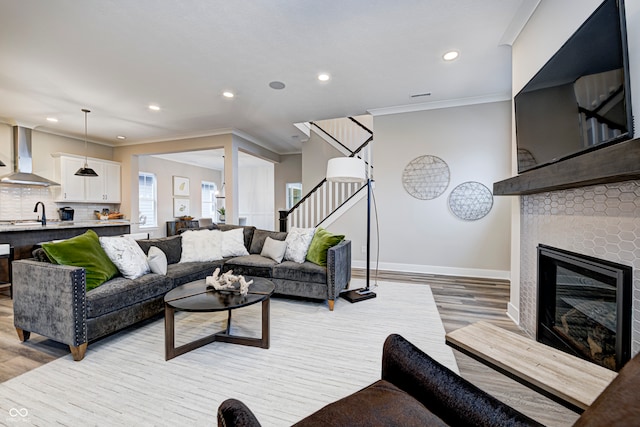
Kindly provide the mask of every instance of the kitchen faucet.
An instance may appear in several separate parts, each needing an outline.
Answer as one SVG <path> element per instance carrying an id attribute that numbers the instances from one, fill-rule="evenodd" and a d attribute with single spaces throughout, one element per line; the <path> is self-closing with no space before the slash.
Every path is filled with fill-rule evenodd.
<path id="1" fill-rule="evenodd" d="M 38 201 L 35 206 L 33 211 L 37 213 L 38 209 L 38 205 L 41 205 L 42 207 L 42 217 L 40 222 L 41 222 L 44 227 L 46 225 L 46 221 L 45 206 L 42 201 Z"/>

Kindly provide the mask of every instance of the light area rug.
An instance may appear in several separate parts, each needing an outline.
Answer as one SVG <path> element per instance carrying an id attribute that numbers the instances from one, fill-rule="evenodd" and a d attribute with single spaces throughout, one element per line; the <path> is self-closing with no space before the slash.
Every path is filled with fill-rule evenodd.
<path id="1" fill-rule="evenodd" d="M 70 355 L 0 384 L 0 424 L 14 425 L 109 426 L 210 426 L 216 424 L 216 410 L 221 402 L 232 397 L 240 399 L 250 407 L 264 426 L 290 425 L 327 404 L 355 392 L 380 378 L 383 341 L 390 333 L 399 333 L 437 360 L 458 373 L 453 353 L 444 340 L 445 333 L 429 286 L 383 282 L 376 288 L 377 298 L 353 304 L 343 299 L 337 300 L 332 313 L 325 303 L 277 298 L 271 299 L 271 347 L 265 349 L 215 342 L 168 361 L 164 361 L 164 323 L 161 319 L 128 329 L 89 345 L 85 359 L 75 363 Z M 176 317 L 176 340 L 178 345 L 224 328 L 227 313 L 191 313 L 177 312 Z M 260 332 L 260 304 L 233 311 L 232 333 L 257 336 Z M 361 281 L 353 279 L 352 289 L 362 285 Z"/>

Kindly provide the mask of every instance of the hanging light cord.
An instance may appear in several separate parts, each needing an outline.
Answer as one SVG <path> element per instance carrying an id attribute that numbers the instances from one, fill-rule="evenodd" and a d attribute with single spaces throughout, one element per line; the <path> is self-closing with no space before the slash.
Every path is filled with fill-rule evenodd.
<path id="1" fill-rule="evenodd" d="M 84 113 L 85 117 L 85 133 L 84 137 L 85 147 L 85 156 L 84 169 L 88 168 L 88 154 L 87 135 L 87 114 L 91 111 L 87 109 L 81 109 Z"/>

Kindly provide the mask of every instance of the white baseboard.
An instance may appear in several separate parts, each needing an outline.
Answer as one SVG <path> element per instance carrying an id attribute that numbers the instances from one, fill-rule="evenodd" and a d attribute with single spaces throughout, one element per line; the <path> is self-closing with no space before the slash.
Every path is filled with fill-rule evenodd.
<path id="1" fill-rule="evenodd" d="M 510 302 L 509 301 L 507 308 L 507 314 L 510 319 L 517 325 L 519 325 L 519 309 L 516 307 Z"/>
<path id="2" fill-rule="evenodd" d="M 448 267 L 423 265 L 392 263 L 380 263 L 377 267 L 381 270 L 385 270 L 412 273 L 433 274 L 451 276 L 482 278 L 506 280 L 510 280 L 510 271 L 481 269 Z M 366 262 L 363 260 L 352 260 L 352 267 L 362 269 L 366 268 Z M 371 266 L 372 271 L 375 269 L 376 265 L 372 261 Z"/>

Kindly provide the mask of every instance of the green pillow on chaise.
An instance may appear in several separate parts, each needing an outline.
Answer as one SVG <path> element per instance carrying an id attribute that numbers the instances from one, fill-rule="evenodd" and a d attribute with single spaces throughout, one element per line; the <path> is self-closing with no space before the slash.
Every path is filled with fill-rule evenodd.
<path id="1" fill-rule="evenodd" d="M 343 235 L 335 235 L 320 227 L 316 231 L 310 245 L 306 258 L 309 261 L 321 266 L 327 266 L 327 253 L 328 249 L 340 243 L 346 237 Z"/>

